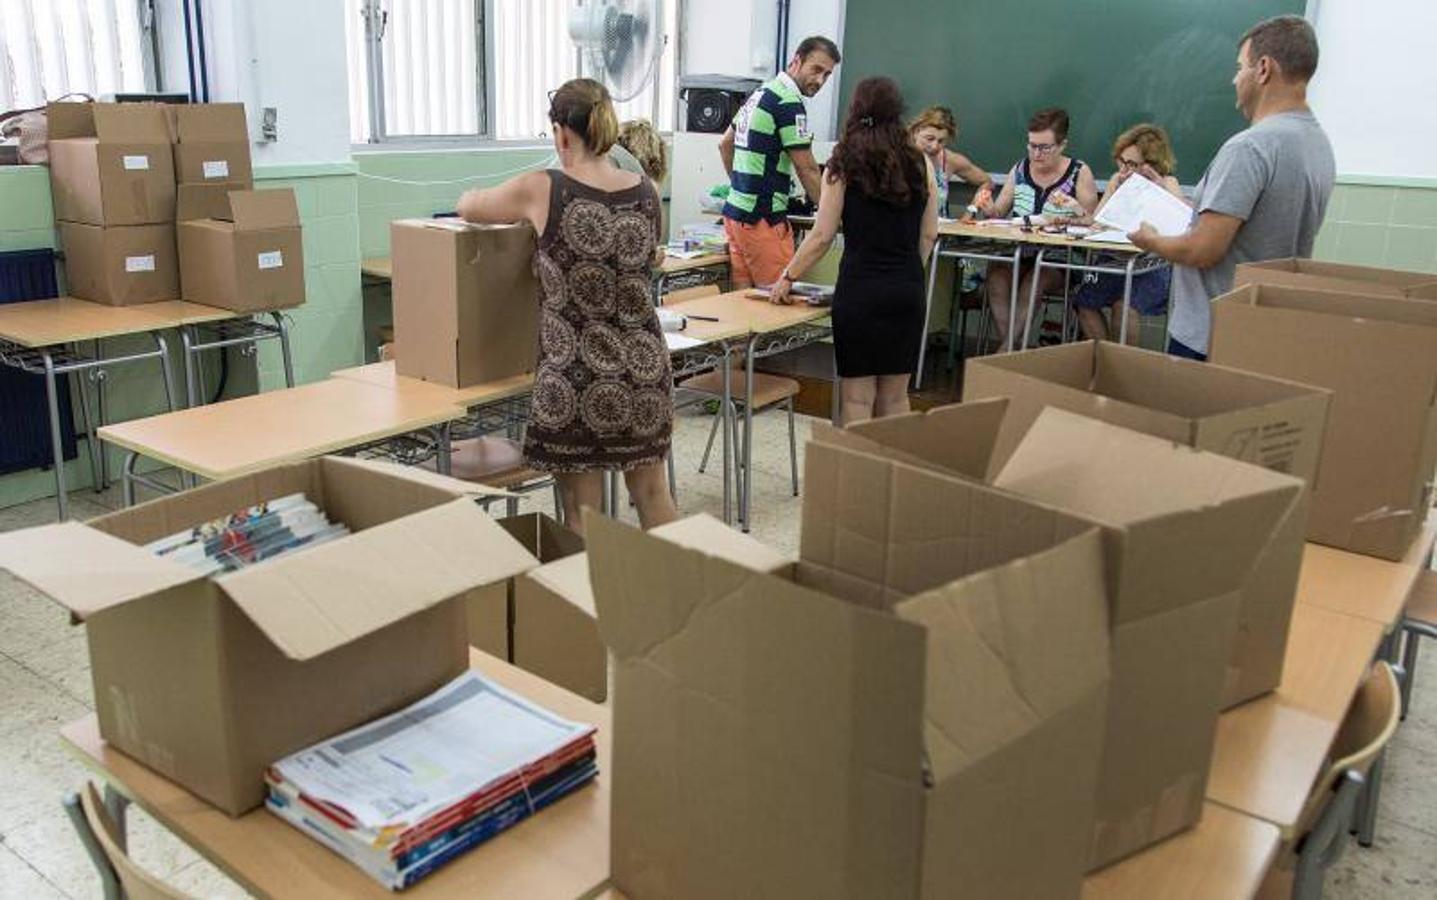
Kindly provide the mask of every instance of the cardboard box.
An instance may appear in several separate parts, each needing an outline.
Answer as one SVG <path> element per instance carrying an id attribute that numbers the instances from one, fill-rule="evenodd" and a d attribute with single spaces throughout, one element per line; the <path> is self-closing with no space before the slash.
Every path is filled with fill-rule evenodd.
<path id="1" fill-rule="evenodd" d="M 471 500 L 473 486 L 412 469 L 324 457 L 205 486 L 92 520 L 31 529 L 0 535 L 0 564 L 57 601 L 87 623 L 96 709 L 105 741 L 234 816 L 262 803 L 264 768 L 290 752 L 398 709 L 447 682 L 469 665 L 459 595 L 477 586 L 499 582 L 533 565 L 531 556 Z M 141 544 L 249 505 L 300 491 L 355 534 L 213 579 L 148 553 Z"/>
<path id="2" fill-rule="evenodd" d="M 797 563 L 771 570 L 771 554 L 735 531 L 689 548 L 596 516 L 585 520 L 601 631 L 616 657 L 611 858 L 615 886 L 634 900 L 655 897 L 1078 897 L 1086 857 L 1108 674 L 1103 564 L 1098 533 L 1076 518 L 974 483 L 817 443 L 809 448 L 807 492 L 829 505 L 804 508 L 804 554 Z M 821 542 L 809 530 L 818 511 L 834 517 Z"/>
<path id="3" fill-rule="evenodd" d="M 484 226 L 449 220 L 398 220 L 391 224 L 392 286 L 396 362 L 398 374 L 460 388 L 494 381 L 535 370 L 537 356 L 538 304 L 533 269 L 535 234 L 529 225 Z"/>
<path id="4" fill-rule="evenodd" d="M 1089 865 L 1098 869 L 1194 824 L 1200 815 L 1235 626 L 1239 592 L 1260 551 L 1302 491 L 1298 479 L 1052 408 L 1043 411 L 991 483 L 996 487 L 1067 511 L 1104 528 L 1113 672 Z M 816 425 L 813 439 L 902 458 L 938 470 L 980 479 L 990 466 L 973 448 L 995 443 L 1007 400 L 988 400 L 857 425 L 845 433 Z M 876 503 L 855 486 L 848 488 L 853 503 Z M 908 435 L 892 449 L 887 445 L 895 432 Z M 804 503 L 816 501 L 811 475 Z M 941 507 L 933 515 L 964 515 Z"/>
<path id="5" fill-rule="evenodd" d="M 305 303 L 305 270 L 301 229 L 296 201 L 291 189 L 229 192 L 228 199 L 230 211 L 226 219 L 195 217 L 215 203 L 213 192 L 186 192 L 178 233 L 181 284 L 185 300 L 246 313 L 290 308 Z"/>
<path id="6" fill-rule="evenodd" d="M 135 226 L 98 226 L 60 221 L 58 227 L 64 258 L 67 292 L 72 296 L 110 305 L 122 306 L 180 298 L 180 281 L 177 263 L 175 227 L 171 224 Z"/>
<path id="7" fill-rule="evenodd" d="M 1299 477 L 1311 486 L 1316 480 L 1330 392 L 1306 385 L 1105 342 L 1087 342 L 968 360 L 964 376 L 964 400 L 1009 397 L 1006 417 L 1002 420 L 990 472 L 1001 468 L 1044 407 L 1052 406 Z M 1277 688 L 1280 679 L 1307 527 L 1308 498 L 1305 491 L 1274 533 L 1243 588 L 1237 630 L 1224 693 L 1225 709 Z"/>
<path id="8" fill-rule="evenodd" d="M 157 104 L 53 103 L 47 107 L 48 147 L 55 219 L 63 221 L 112 226 L 173 223 L 175 215 L 175 178 L 166 115 Z"/>
<path id="9" fill-rule="evenodd" d="M 1333 391 L 1319 473 L 1313 494 L 1308 536 L 1312 541 L 1391 560 L 1400 560 L 1423 524 L 1431 503 L 1432 481 L 1437 452 L 1437 306 L 1425 302 L 1266 285 L 1248 285 L 1215 300 L 1212 361 L 1323 387 Z"/>
<path id="10" fill-rule="evenodd" d="M 168 107 L 174 150 L 174 166 L 178 184 L 236 183 L 245 191 L 253 186 L 250 140 L 243 103 L 212 103 Z"/>
<path id="11" fill-rule="evenodd" d="M 1413 299 L 1437 300 L 1437 275 L 1425 273 L 1342 264 L 1295 258 L 1287 258 L 1260 262 L 1239 264 L 1236 269 L 1234 287 L 1250 284 L 1262 284 L 1373 295 L 1407 297 Z"/>

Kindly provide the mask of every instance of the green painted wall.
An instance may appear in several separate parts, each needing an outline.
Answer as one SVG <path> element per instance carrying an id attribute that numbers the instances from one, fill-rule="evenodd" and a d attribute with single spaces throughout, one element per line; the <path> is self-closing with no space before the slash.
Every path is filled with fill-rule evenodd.
<path id="1" fill-rule="evenodd" d="M 1437 184 L 1384 185 L 1343 182 L 1336 187 L 1313 256 L 1328 261 L 1437 272 Z"/>

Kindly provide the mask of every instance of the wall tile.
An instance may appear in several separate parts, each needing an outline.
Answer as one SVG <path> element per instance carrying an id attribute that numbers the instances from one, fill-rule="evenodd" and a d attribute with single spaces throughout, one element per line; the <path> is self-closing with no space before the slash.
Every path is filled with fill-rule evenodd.
<path id="1" fill-rule="evenodd" d="M 54 227 L 51 197 L 47 170 L 36 167 L 17 167 L 0 178 L 0 196 L 4 197 L 0 205 L 0 232 Z"/>
<path id="2" fill-rule="evenodd" d="M 1387 230 L 1387 241 L 1382 264 L 1387 267 L 1420 271 L 1437 271 L 1437 227 L 1414 227 L 1392 226 Z"/>
<path id="3" fill-rule="evenodd" d="M 0 251 L 22 250 L 29 249 L 52 248 L 56 246 L 55 232 L 53 227 L 43 227 L 15 230 L 0 230 Z"/>
<path id="4" fill-rule="evenodd" d="M 1359 185 L 1349 185 L 1344 192 L 1345 197 L 1341 221 L 1368 224 L 1386 224 L 1391 220 L 1396 193 L 1396 188 Z"/>
<path id="5" fill-rule="evenodd" d="M 1353 223 L 1341 223 L 1339 227 L 1335 258 L 1339 262 L 1367 265 L 1381 265 L 1380 261 L 1384 258 L 1387 229 L 1386 225 Z"/>
<path id="6" fill-rule="evenodd" d="M 1437 227 L 1437 189 L 1410 188 L 1397 190 L 1391 220 L 1394 225 L 1403 225 Z"/>

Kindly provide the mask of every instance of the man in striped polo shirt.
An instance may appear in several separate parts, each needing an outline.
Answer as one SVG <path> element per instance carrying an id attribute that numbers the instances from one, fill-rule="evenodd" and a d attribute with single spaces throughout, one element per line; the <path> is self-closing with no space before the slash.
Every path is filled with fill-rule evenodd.
<path id="1" fill-rule="evenodd" d="M 804 98 L 814 96 L 823 86 L 841 59 L 837 46 L 828 38 L 815 36 L 803 39 L 786 69 L 753 93 L 747 100 L 720 141 L 720 154 L 730 178 L 730 192 L 722 213 L 729 245 L 731 281 L 736 289 L 776 282 L 794 254 L 793 235 L 786 216 L 792 179 L 796 174 L 809 198 L 816 204 L 820 193 L 820 172 L 811 150 L 812 136 L 808 126 Z"/>

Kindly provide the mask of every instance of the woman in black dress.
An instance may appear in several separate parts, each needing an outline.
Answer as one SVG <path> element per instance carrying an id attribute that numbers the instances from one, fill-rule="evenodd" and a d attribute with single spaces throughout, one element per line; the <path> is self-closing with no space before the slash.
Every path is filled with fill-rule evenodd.
<path id="1" fill-rule="evenodd" d="M 773 303 L 788 303 L 791 285 L 826 253 L 841 225 L 845 241 L 832 310 L 835 355 L 841 383 L 842 419 L 844 424 L 908 411 L 907 381 L 916 368 L 919 348 L 926 328 L 924 266 L 937 238 L 937 206 L 932 169 L 903 126 L 903 101 L 896 85 L 890 78 L 866 78 L 855 87 L 841 138 L 828 161 L 816 222 L 769 296 Z"/>

